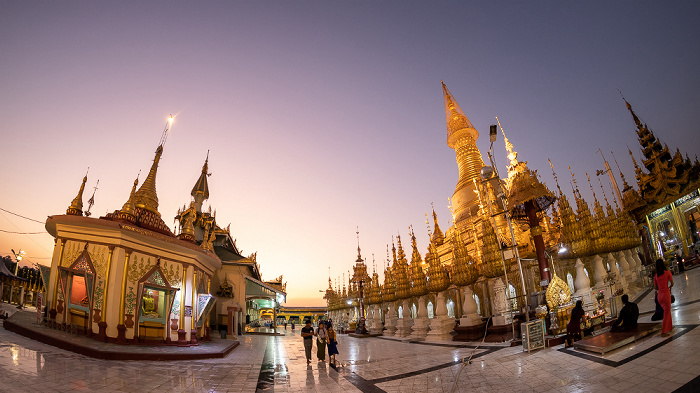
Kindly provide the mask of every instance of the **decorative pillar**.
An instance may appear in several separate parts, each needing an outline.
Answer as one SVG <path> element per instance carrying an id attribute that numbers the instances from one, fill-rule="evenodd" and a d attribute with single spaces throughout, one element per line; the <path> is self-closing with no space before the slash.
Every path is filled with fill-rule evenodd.
<path id="1" fill-rule="evenodd" d="M 197 271 L 193 266 L 192 279 L 192 290 L 191 288 L 192 296 L 191 312 L 190 327 L 190 343 L 193 345 L 198 345 L 197 330 L 197 289 Z"/>
<path id="2" fill-rule="evenodd" d="M 187 289 L 189 280 L 188 277 L 188 266 L 183 263 L 182 279 L 180 291 L 181 300 L 180 311 L 180 324 L 178 332 L 177 346 L 187 346 L 187 333 L 185 320 L 186 318 L 186 309 Z"/>
<path id="3" fill-rule="evenodd" d="M 446 301 L 445 291 L 441 291 L 437 293 L 435 308 L 435 318 L 431 319 L 430 324 L 430 330 L 426 337 L 426 341 L 451 341 L 452 337 L 450 333 L 453 331 L 456 323 L 454 319 L 448 316 Z"/>
<path id="4" fill-rule="evenodd" d="M 501 278 L 495 278 L 493 285 L 492 310 L 493 310 L 493 325 L 505 325 L 510 324 L 510 313 L 506 312 L 508 311 L 507 288 Z"/>
<path id="5" fill-rule="evenodd" d="M 415 341 L 420 341 L 424 340 L 428 331 L 428 316 L 426 302 L 426 296 L 425 295 L 418 297 L 418 305 L 417 314 L 415 319 L 413 319 L 411 338 L 417 340 Z"/>
<path id="6" fill-rule="evenodd" d="M 478 313 L 478 307 L 474 298 L 472 289 L 468 286 L 464 286 L 462 291 L 464 298 L 463 306 L 462 307 L 463 313 L 460 319 L 460 326 L 472 326 L 482 324 L 481 316 Z"/>
<path id="7" fill-rule="evenodd" d="M 125 334 L 126 330 L 126 327 L 124 323 L 125 311 L 124 309 L 125 305 L 126 287 L 128 276 L 128 269 L 129 261 L 132 251 L 130 250 L 125 250 L 125 258 L 122 276 L 119 307 L 118 313 L 119 317 L 119 322 L 117 326 L 117 338 L 116 342 L 120 344 L 126 344 L 126 338 Z"/>
<path id="8" fill-rule="evenodd" d="M 227 306 L 227 339 L 231 339 L 235 337 L 235 332 L 234 323 L 235 323 L 233 314 L 236 310 L 236 307 Z"/>
<path id="9" fill-rule="evenodd" d="M 413 320 L 411 317 L 409 299 L 403 299 L 402 304 L 402 317 L 397 320 L 397 329 L 396 336 L 404 338 L 410 336 L 412 327 Z"/>
<path id="10" fill-rule="evenodd" d="M 397 318 L 396 313 L 394 307 L 394 303 L 394 301 L 387 302 L 387 310 L 385 316 L 385 326 L 386 330 L 384 332 L 384 336 L 394 336 L 396 332 L 397 328 L 396 323 Z"/>
<path id="11" fill-rule="evenodd" d="M 52 264 L 51 273 L 53 275 L 53 279 L 49 281 L 49 285 L 53 285 L 53 288 L 47 288 L 47 292 L 51 291 L 52 294 L 50 307 L 49 314 L 50 319 L 52 323 L 56 322 L 58 298 L 59 274 L 59 268 L 62 263 L 63 257 L 63 252 L 65 244 L 65 240 L 56 238 L 58 242 L 60 242 L 58 261 L 56 265 Z M 11 292 L 10 294 L 10 298 L 8 301 L 9 304 L 11 300 Z M 56 260 L 56 256 L 54 254 L 53 260 Z M 55 246 L 54 250 L 57 248 Z"/>
<path id="12" fill-rule="evenodd" d="M 98 332 L 97 339 L 100 341 L 107 342 L 107 326 L 106 320 L 107 316 L 109 288 L 110 288 L 109 281 L 112 262 L 114 246 L 108 246 L 109 250 L 107 262 L 106 271 L 104 279 L 104 288 L 102 300 L 101 311 L 101 317 L 98 323 Z"/>
<path id="13" fill-rule="evenodd" d="M 380 308 L 378 304 L 374 304 L 374 316 L 373 321 L 372 328 L 370 331 L 371 334 L 382 334 L 383 328 L 381 320 Z"/>

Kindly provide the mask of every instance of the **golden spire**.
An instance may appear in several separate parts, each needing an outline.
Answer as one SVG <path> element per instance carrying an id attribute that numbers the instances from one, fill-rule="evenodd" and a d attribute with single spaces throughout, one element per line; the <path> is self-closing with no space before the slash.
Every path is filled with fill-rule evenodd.
<path id="1" fill-rule="evenodd" d="M 464 286 L 472 284 L 476 281 L 479 275 L 477 265 L 469 254 L 467 249 L 463 242 L 460 231 L 455 230 L 451 240 L 452 244 L 453 256 L 452 275 L 451 277 L 452 283 L 458 286 Z"/>
<path id="2" fill-rule="evenodd" d="M 448 146 L 456 151 L 459 174 L 459 179 L 455 191 L 455 193 L 464 187 L 471 184 L 472 179 L 480 179 L 480 170 L 484 165 L 481 154 L 476 144 L 479 134 L 455 100 L 445 84 L 441 81 L 443 90 L 447 127 L 447 142 Z"/>
<path id="3" fill-rule="evenodd" d="M 75 215 L 82 216 L 83 198 L 83 194 L 85 186 L 87 179 L 87 172 L 84 177 L 78 193 L 71 203 L 69 207 L 66 212 L 67 215 Z"/>
<path id="4" fill-rule="evenodd" d="M 203 201 L 209 199 L 209 193 L 207 177 L 211 175 L 208 171 L 208 160 L 209 150 L 207 156 L 200 175 L 191 192 L 191 194 L 195 201 L 195 206 L 200 213 Z"/>
<path id="5" fill-rule="evenodd" d="M 387 265 L 385 266 L 384 277 L 384 285 L 382 291 L 382 299 L 387 302 L 391 302 L 396 300 L 396 296 L 395 292 L 396 288 L 393 278 L 391 266 L 389 264 L 389 250 L 387 244 Z M 393 240 L 392 242 L 392 247 L 394 250 L 394 262 L 396 261 L 395 250 L 393 246 Z"/>
<path id="6" fill-rule="evenodd" d="M 135 215 L 135 211 L 134 200 L 136 188 L 138 184 L 138 175 L 137 177 L 134 181 L 130 195 L 126 203 L 125 203 L 120 211 L 122 213 L 133 216 Z"/>
<path id="7" fill-rule="evenodd" d="M 158 147 L 155 153 L 155 157 L 151 168 L 145 180 L 135 194 L 134 203 L 136 207 L 148 210 L 159 216 L 158 207 L 158 199 L 156 191 L 156 175 L 158 166 L 163 150 L 163 146 L 161 143 Z"/>
<path id="8" fill-rule="evenodd" d="M 438 223 L 437 214 L 435 213 L 434 206 L 433 207 L 432 212 L 434 224 L 433 234 L 432 238 L 432 242 L 434 242 L 436 246 L 441 246 L 444 242 L 444 235 L 440 228 Z"/>
<path id="9" fill-rule="evenodd" d="M 482 249 L 482 257 L 483 261 L 482 268 L 483 275 L 488 278 L 494 278 L 502 276 L 504 273 L 498 241 L 496 234 L 492 225 L 491 220 L 486 219 L 482 221 L 483 230 L 482 239 L 483 244 Z"/>
<path id="10" fill-rule="evenodd" d="M 404 251 L 401 243 L 400 234 L 397 238 L 398 248 L 398 257 L 395 261 L 393 266 L 392 266 L 396 289 L 396 297 L 399 299 L 405 299 L 410 297 L 410 283 L 408 265 Z"/>
<path id="11" fill-rule="evenodd" d="M 411 285 L 410 292 L 411 296 L 421 296 L 427 294 L 426 277 L 423 271 L 423 263 L 420 252 L 418 250 L 415 234 L 411 226 L 409 227 L 411 232 L 412 254 L 410 268 L 411 273 L 410 278 Z"/>

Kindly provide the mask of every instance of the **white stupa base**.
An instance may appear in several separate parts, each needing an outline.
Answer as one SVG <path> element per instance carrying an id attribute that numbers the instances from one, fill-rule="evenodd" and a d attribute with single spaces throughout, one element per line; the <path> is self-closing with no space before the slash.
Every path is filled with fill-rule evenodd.
<path id="1" fill-rule="evenodd" d="M 394 336 L 397 330 L 396 325 L 396 317 L 388 317 L 388 315 L 385 319 L 385 323 L 384 327 L 386 328 L 383 332 L 384 337 L 385 336 Z"/>
<path id="2" fill-rule="evenodd" d="M 472 326 L 479 325 L 483 323 L 481 316 L 475 313 L 465 315 L 460 318 L 460 326 Z"/>
<path id="3" fill-rule="evenodd" d="M 421 318 L 417 318 L 413 320 L 412 329 L 410 336 L 410 338 L 418 340 L 424 340 L 428 331 L 429 327 L 428 323 L 428 319 L 426 316 Z"/>
<path id="4" fill-rule="evenodd" d="M 401 337 L 409 337 L 411 333 L 412 329 L 412 324 L 413 320 L 410 318 L 398 318 L 396 322 L 396 326 L 397 330 L 394 336 Z"/>
<path id="5" fill-rule="evenodd" d="M 452 336 L 450 333 L 454 330 L 455 324 L 455 319 L 448 316 L 443 315 L 434 318 L 430 320 L 430 329 L 424 341 L 428 341 L 432 342 L 437 341 L 452 341 Z"/>

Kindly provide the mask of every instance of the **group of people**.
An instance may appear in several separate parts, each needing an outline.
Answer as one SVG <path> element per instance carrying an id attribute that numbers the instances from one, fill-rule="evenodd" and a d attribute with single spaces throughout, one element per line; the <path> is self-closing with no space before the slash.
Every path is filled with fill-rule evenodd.
<path id="1" fill-rule="evenodd" d="M 655 266 L 654 281 L 656 311 L 652 318 L 652 322 L 663 318 L 662 325 L 662 336 L 668 336 L 673 328 L 671 313 L 671 305 L 673 297 L 671 290 L 674 284 L 673 278 L 671 273 L 662 259 L 657 259 Z M 623 294 L 621 298 L 623 305 L 618 317 L 611 327 L 611 332 L 629 331 L 637 328 L 637 322 L 639 315 L 639 310 L 637 304 L 629 300 L 628 294 Z M 581 323 L 586 320 L 586 314 L 583 308 L 583 302 L 578 300 L 575 307 L 572 311 L 570 320 L 567 326 L 566 346 L 571 346 L 575 338 L 581 335 Z"/>
<path id="2" fill-rule="evenodd" d="M 301 336 L 302 336 L 305 349 L 307 364 L 311 364 L 311 358 L 313 343 L 313 338 L 316 337 L 317 353 L 318 361 L 322 361 L 325 362 L 326 352 L 326 345 L 328 348 L 329 362 L 335 364 L 336 360 L 336 355 L 339 353 L 337 347 L 338 342 L 336 333 L 333 327 L 332 321 L 320 321 L 317 328 L 314 331 L 310 320 L 306 320 L 305 325 L 301 330 Z"/>

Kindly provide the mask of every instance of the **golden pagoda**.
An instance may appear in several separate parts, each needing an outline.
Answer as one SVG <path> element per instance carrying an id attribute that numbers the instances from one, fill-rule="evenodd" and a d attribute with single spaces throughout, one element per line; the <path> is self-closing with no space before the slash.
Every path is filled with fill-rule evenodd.
<path id="1" fill-rule="evenodd" d="M 392 269 L 393 276 L 395 284 L 395 293 L 397 299 L 406 299 L 410 297 L 410 287 L 411 289 L 409 278 L 408 265 L 405 254 L 402 247 L 400 235 L 397 236 L 398 250 L 398 256 L 394 258 Z"/>
<path id="2" fill-rule="evenodd" d="M 478 265 L 477 264 L 468 253 L 466 247 L 462 241 L 460 232 L 455 231 L 451 239 L 453 256 L 453 260 L 451 281 L 454 285 L 461 286 L 465 286 L 473 284 L 478 279 L 479 275 Z"/>
<path id="3" fill-rule="evenodd" d="M 475 180 L 480 182 L 480 170 L 484 165 L 481 154 L 476 144 L 479 134 L 443 82 L 442 84 L 447 127 L 447 143 L 449 147 L 455 150 L 459 173 L 458 181 L 451 202 L 453 208 L 454 220 L 457 225 L 473 216 L 478 215 L 478 200 L 475 195 Z"/>
<path id="4" fill-rule="evenodd" d="M 385 302 L 392 302 L 396 300 L 396 288 L 393 277 L 392 269 L 389 265 L 387 260 L 387 265 L 384 271 L 384 284 L 382 290 L 382 300 Z M 392 243 L 392 249 L 394 254 L 393 259 L 394 263 L 396 263 L 396 250 Z"/>
<path id="5" fill-rule="evenodd" d="M 411 284 L 410 291 L 411 296 L 418 297 L 422 296 L 428 293 L 426 277 L 423 270 L 423 263 L 420 252 L 418 251 L 416 238 L 412 228 L 411 229 L 411 235 L 412 253 L 410 267 L 411 272 L 410 277 Z"/>
<path id="6" fill-rule="evenodd" d="M 481 237 L 482 243 L 482 260 L 481 271 L 484 276 L 488 278 L 495 278 L 503 276 L 504 272 L 499 243 L 490 220 L 486 219 L 482 223 L 483 232 Z"/>

